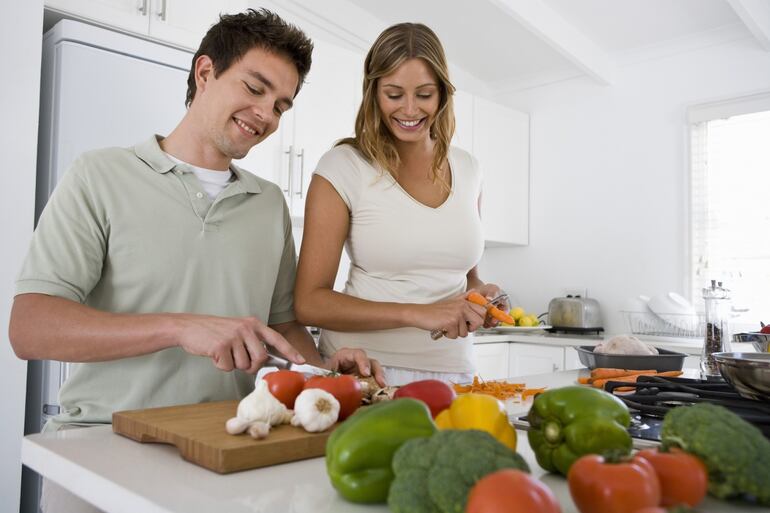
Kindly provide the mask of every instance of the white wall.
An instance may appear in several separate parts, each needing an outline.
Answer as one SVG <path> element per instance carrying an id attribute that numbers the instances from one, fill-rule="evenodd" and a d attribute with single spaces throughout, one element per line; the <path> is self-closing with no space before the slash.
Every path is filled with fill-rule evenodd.
<path id="1" fill-rule="evenodd" d="M 629 296 L 674 291 L 685 294 L 688 269 L 687 193 L 688 189 L 686 105 L 770 88 L 770 52 L 763 51 L 751 38 L 738 41 L 618 68 L 613 85 L 602 87 L 586 79 L 576 79 L 498 98 L 502 102 L 531 114 L 530 246 L 487 250 L 481 265 L 482 278 L 499 283 L 515 295 L 527 310 L 546 312 L 549 299 L 562 294 L 565 287 L 583 287 L 601 303 L 608 333 L 627 330 L 619 311 Z"/>
<path id="2" fill-rule="evenodd" d="M 23 434 L 26 379 L 26 363 L 17 359 L 11 350 L 7 334 L 8 319 L 14 290 L 14 281 L 29 242 L 33 227 L 41 42 L 43 15 L 43 0 L 27 0 L 7 3 L 0 18 L 0 47 L 4 48 L 4 67 L 6 75 L 0 86 L 0 111 L 4 120 L 0 127 L 0 155 L 3 155 L 0 177 L 0 217 L 2 221 L 2 251 L 0 255 L 0 324 L 2 336 L 0 346 L 0 392 L 2 396 L 3 420 L 0 424 L 0 512 L 19 511 L 21 465 L 20 460 L 20 445 Z"/>

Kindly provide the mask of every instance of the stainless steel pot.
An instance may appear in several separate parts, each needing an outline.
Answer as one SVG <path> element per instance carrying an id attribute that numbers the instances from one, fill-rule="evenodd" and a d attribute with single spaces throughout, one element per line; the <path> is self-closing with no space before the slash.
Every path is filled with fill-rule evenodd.
<path id="1" fill-rule="evenodd" d="M 770 401 L 770 353 L 766 352 L 756 353 L 722 352 L 712 354 L 721 374 L 727 382 L 731 384 L 742 397 L 764 401 Z"/>
<path id="2" fill-rule="evenodd" d="M 750 332 L 748 333 L 740 333 L 733 335 L 732 340 L 737 343 L 751 343 L 758 352 L 768 352 L 770 349 L 770 334 L 768 334 L 757 332 Z"/>

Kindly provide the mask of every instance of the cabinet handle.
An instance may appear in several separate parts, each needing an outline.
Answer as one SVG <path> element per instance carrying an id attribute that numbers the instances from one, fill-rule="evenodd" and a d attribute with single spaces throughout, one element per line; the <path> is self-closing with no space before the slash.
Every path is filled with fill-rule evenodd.
<path id="1" fill-rule="evenodd" d="M 150 0 L 140 0 L 137 7 L 138 10 L 142 16 L 146 16 L 148 12 L 148 1 Z"/>
<path id="2" fill-rule="evenodd" d="M 167 0 L 161 0 L 161 9 L 157 14 L 160 20 L 165 22 L 167 18 Z"/>
<path id="3" fill-rule="evenodd" d="M 282 191 L 288 195 L 291 195 L 292 186 L 293 168 L 293 155 L 294 157 L 293 145 L 290 145 L 288 150 L 283 153 L 287 154 L 289 159 L 288 164 L 288 173 L 287 188 Z"/>
<path id="4" fill-rule="evenodd" d="M 557 372 L 559 370 L 558 365 L 554 363 L 553 365 L 552 363 L 553 372 Z"/>
<path id="5" fill-rule="evenodd" d="M 303 147 L 300 152 L 296 155 L 300 160 L 300 178 L 299 191 L 295 194 L 299 194 L 301 200 L 303 198 L 304 182 L 304 161 L 305 151 Z"/>

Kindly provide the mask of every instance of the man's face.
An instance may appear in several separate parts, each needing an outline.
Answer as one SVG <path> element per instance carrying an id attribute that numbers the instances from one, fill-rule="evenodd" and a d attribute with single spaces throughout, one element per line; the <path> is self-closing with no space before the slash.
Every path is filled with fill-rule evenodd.
<path id="1" fill-rule="evenodd" d="M 281 115 L 291 108 L 299 78 L 296 68 L 287 58 L 259 48 L 253 48 L 215 79 L 208 56 L 201 64 L 201 77 L 205 75 L 205 81 L 198 77 L 198 86 L 193 105 L 200 110 L 203 126 L 208 138 L 222 155 L 230 159 L 239 159 L 245 157 L 251 148 L 263 140 L 277 129 Z"/>

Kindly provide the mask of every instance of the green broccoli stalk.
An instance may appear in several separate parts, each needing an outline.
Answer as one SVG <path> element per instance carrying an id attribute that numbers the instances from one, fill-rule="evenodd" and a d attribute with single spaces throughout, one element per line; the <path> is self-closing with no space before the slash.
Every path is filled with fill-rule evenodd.
<path id="1" fill-rule="evenodd" d="M 661 442 L 664 449 L 673 446 L 695 455 L 701 459 L 707 467 L 709 475 L 709 493 L 720 499 L 745 497 L 764 505 L 770 505 L 770 442 L 758 429 L 723 407 L 705 403 L 701 403 L 691 406 L 674 408 L 666 414 L 661 431 Z"/>
<path id="2" fill-rule="evenodd" d="M 392 464 L 395 478 L 389 490 L 388 504 L 392 513 L 462 513 L 465 509 L 468 494 L 477 481 L 489 473 L 505 468 L 514 468 L 529 472 L 529 467 L 521 456 L 496 440 L 486 432 L 475 430 L 443 430 L 428 438 L 417 438 L 406 442 L 395 454 Z"/>

